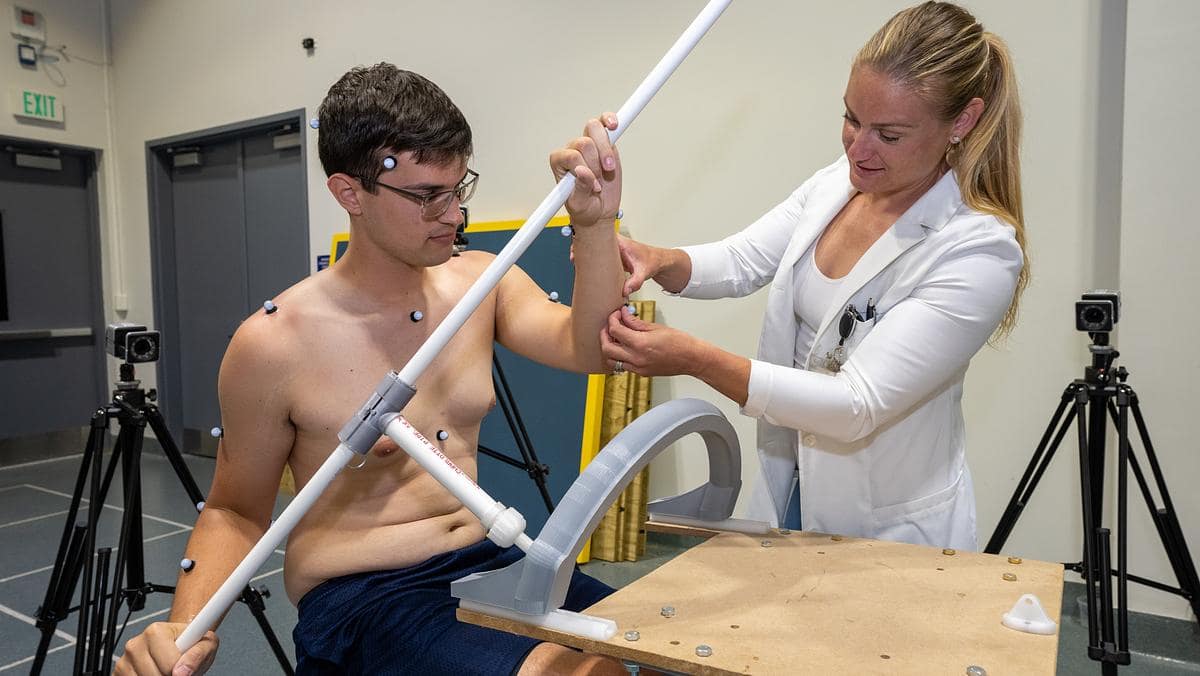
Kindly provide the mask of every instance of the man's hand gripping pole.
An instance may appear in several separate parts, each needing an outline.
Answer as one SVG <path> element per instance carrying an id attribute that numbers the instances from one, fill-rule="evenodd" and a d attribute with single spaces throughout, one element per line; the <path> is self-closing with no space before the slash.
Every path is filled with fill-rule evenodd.
<path id="1" fill-rule="evenodd" d="M 574 175 L 565 175 L 399 373 L 391 372 L 365 405 L 338 435 L 341 442 L 176 640 L 176 646 L 182 653 L 196 644 L 206 631 L 214 627 L 255 573 L 283 541 L 341 469 L 356 455 L 365 455 L 382 434 L 386 434 L 461 500 L 489 529 L 489 537 L 526 549 L 530 542 L 524 531 L 524 518 L 494 500 L 403 419 L 398 413 L 416 392 L 413 384 L 563 205 L 575 187 Z M 608 133 L 614 144 L 733 0 L 711 0 L 617 112 L 618 128 Z"/>

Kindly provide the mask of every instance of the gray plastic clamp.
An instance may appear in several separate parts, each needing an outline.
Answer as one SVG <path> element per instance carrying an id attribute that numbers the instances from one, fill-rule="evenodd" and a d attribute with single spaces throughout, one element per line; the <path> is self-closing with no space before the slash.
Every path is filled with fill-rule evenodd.
<path id="1" fill-rule="evenodd" d="M 416 391 L 412 386 L 400 380 L 399 373 L 392 370 L 383 380 L 369 399 L 343 427 L 338 435 L 339 439 L 347 448 L 361 455 L 365 455 L 382 436 L 384 429 L 415 395 Z"/>

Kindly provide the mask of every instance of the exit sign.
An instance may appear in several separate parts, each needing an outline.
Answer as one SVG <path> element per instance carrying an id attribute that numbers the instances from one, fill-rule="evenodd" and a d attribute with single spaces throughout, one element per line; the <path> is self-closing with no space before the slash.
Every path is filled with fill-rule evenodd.
<path id="1" fill-rule="evenodd" d="M 65 108 L 62 98 L 55 94 L 44 93 L 25 89 L 15 89 L 10 91 L 10 108 L 15 117 L 20 118 L 65 123 Z"/>

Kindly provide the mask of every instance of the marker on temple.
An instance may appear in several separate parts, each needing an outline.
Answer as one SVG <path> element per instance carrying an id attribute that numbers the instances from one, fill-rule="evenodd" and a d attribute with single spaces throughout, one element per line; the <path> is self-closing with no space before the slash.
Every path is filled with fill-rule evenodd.
<path id="1" fill-rule="evenodd" d="M 180 562 L 179 567 L 185 572 L 189 572 L 193 569 L 195 565 L 195 561 L 189 558 L 183 558 Z"/>
<path id="2" fill-rule="evenodd" d="M 410 313 L 410 317 L 411 321 L 416 322 L 420 322 L 423 318 L 423 313 L 419 310 L 415 310 Z"/>
<path id="3" fill-rule="evenodd" d="M 440 441 L 444 441 L 449 438 L 449 433 L 444 430 L 438 430 L 436 437 Z"/>
<path id="4" fill-rule="evenodd" d="M 272 300 L 268 300 L 263 303 L 263 307 L 266 314 L 272 314 L 278 310 L 278 306 L 274 304 Z"/>
<path id="5" fill-rule="evenodd" d="M 309 126 L 314 130 L 319 128 L 319 118 L 312 118 L 309 122 Z"/>
<path id="6" fill-rule="evenodd" d="M 383 166 L 386 170 L 390 170 L 395 168 L 396 164 L 396 159 L 392 156 L 386 156 L 382 161 Z"/>
<path id="7" fill-rule="evenodd" d="M 559 295 L 557 291 L 550 291 L 548 298 L 552 302 L 558 303 L 559 299 Z"/>

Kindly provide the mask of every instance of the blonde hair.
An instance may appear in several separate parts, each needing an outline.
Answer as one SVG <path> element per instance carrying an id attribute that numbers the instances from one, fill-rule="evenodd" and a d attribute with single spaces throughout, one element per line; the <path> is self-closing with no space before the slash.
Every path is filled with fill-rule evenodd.
<path id="1" fill-rule="evenodd" d="M 994 215 L 1012 226 L 1025 260 L 1009 307 L 995 334 L 1000 337 L 1007 335 L 1015 325 L 1019 299 L 1028 282 L 1029 272 L 1021 192 L 1019 152 L 1022 118 L 1012 60 L 1006 44 L 996 35 L 985 30 L 968 11 L 952 3 L 927 2 L 898 12 L 864 45 L 855 58 L 854 67 L 867 66 L 909 87 L 930 103 L 944 121 L 954 120 L 974 97 L 984 100 L 985 109 L 973 130 L 947 152 L 946 160 L 958 178 L 964 202 L 973 209 Z"/>

